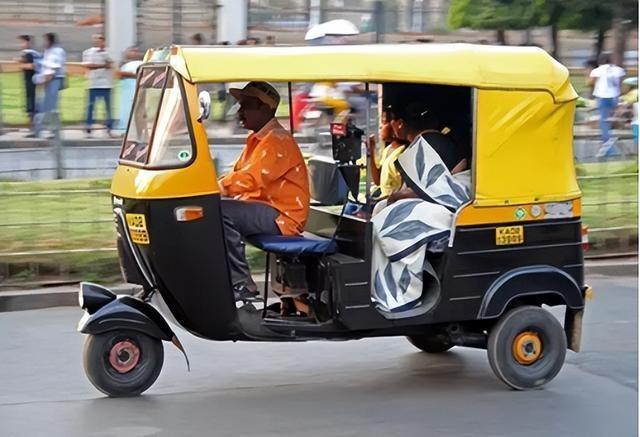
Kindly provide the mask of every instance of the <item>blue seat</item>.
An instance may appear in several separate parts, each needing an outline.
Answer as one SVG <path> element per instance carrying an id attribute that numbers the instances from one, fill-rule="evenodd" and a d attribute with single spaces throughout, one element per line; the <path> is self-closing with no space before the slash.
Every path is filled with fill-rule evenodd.
<path id="1" fill-rule="evenodd" d="M 309 255 L 314 255 L 319 256 L 325 254 L 333 254 L 338 250 L 335 241 L 328 239 L 315 236 L 311 238 L 303 236 L 294 236 L 272 235 L 259 234 L 247 237 L 247 241 L 252 245 L 266 252 L 270 252 L 292 256 Z"/>

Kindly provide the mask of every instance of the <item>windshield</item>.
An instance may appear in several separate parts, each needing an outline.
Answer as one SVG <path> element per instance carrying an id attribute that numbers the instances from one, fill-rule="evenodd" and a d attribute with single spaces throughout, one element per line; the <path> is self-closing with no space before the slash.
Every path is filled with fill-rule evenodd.
<path id="1" fill-rule="evenodd" d="M 178 76 L 165 67 L 153 67 L 143 69 L 140 79 L 136 99 L 133 106 L 130 124 L 121 154 L 121 159 L 146 165 L 150 167 L 172 167 L 184 165 L 190 161 L 193 154 L 192 144 L 185 112 L 183 98 Z"/>

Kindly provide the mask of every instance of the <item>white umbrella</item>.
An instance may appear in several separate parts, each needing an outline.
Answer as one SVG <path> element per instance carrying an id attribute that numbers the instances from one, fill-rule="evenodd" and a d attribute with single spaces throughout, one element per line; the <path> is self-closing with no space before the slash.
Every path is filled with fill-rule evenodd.
<path id="1" fill-rule="evenodd" d="M 328 36 L 341 36 L 356 35 L 360 33 L 357 27 L 350 21 L 342 19 L 336 19 L 316 25 L 309 29 L 305 36 L 305 41 L 313 40 Z"/>

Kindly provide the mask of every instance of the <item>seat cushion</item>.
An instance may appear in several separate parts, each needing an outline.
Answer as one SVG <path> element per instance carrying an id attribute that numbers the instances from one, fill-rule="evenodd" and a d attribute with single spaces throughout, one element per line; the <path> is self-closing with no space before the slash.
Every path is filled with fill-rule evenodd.
<path id="1" fill-rule="evenodd" d="M 337 246 L 335 242 L 329 239 L 313 236 L 311 238 L 304 236 L 293 236 L 273 235 L 260 234 L 247 237 L 247 241 L 252 245 L 267 252 L 271 252 L 293 256 L 306 255 L 315 255 L 332 254 L 336 252 Z"/>

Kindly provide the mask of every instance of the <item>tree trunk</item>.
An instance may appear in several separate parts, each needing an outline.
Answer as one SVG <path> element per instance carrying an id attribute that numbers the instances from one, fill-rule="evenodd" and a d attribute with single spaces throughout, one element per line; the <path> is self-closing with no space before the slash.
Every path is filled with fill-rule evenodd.
<path id="1" fill-rule="evenodd" d="M 559 59 L 560 49 L 559 45 L 558 32 L 558 28 L 556 24 L 552 24 L 550 28 L 550 33 L 552 50 L 551 52 L 552 56 L 556 59 Z"/>
<path id="2" fill-rule="evenodd" d="M 616 10 L 616 16 L 613 22 L 613 34 L 614 44 L 613 57 L 613 61 L 616 65 L 623 66 L 624 64 L 624 54 L 626 47 L 626 39 L 627 35 L 626 26 L 624 22 L 624 18 L 618 14 L 619 10 Z"/>
<path id="3" fill-rule="evenodd" d="M 506 33 L 504 29 L 500 29 L 496 30 L 496 39 L 498 44 L 503 45 L 507 45 Z"/>
<path id="4" fill-rule="evenodd" d="M 605 39 L 606 33 L 606 29 L 598 29 L 594 46 L 594 59 L 596 59 L 596 61 L 602 52 L 603 52 L 604 48 Z"/>

